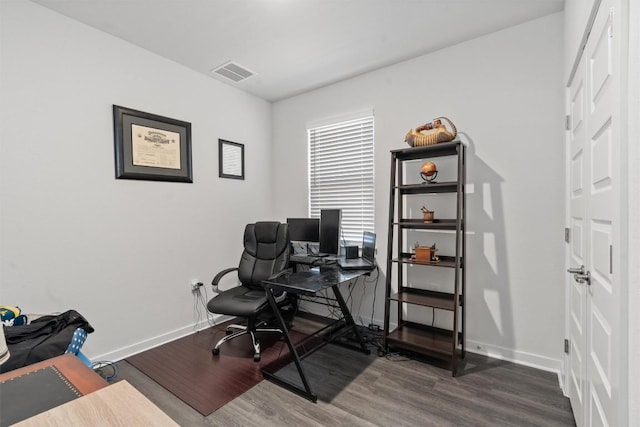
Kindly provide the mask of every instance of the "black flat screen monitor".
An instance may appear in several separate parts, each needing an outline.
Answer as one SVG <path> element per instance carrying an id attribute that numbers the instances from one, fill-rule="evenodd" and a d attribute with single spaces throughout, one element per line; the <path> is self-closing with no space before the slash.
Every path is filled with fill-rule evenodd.
<path id="1" fill-rule="evenodd" d="M 320 220 L 317 218 L 287 218 L 290 241 L 319 242 L 320 240 Z"/>
<path id="2" fill-rule="evenodd" d="M 341 209 L 321 209 L 320 228 L 320 239 L 319 250 L 321 254 L 337 255 L 339 252 L 340 230 L 341 218 Z"/>
<path id="3" fill-rule="evenodd" d="M 362 258 L 367 260 L 373 262 L 375 258 L 375 254 L 376 234 L 372 232 L 363 231 L 363 235 Z"/>

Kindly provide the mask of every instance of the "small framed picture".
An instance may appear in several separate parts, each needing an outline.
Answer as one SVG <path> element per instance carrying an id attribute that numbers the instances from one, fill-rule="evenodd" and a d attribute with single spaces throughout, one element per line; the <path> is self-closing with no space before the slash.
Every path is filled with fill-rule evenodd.
<path id="1" fill-rule="evenodd" d="M 116 179 L 127 179 L 182 182 L 192 183 L 191 132 L 191 123 L 139 111 L 119 106 L 113 104 Z"/>
<path id="2" fill-rule="evenodd" d="M 245 175 L 244 172 L 244 144 L 219 139 L 219 177 L 244 180 Z"/>

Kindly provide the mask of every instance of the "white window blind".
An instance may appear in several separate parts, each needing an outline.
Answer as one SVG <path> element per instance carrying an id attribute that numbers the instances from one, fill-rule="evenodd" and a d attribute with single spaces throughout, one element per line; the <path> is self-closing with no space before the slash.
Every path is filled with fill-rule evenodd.
<path id="1" fill-rule="evenodd" d="M 363 231 L 374 231 L 374 116 L 361 118 L 308 129 L 309 149 L 309 217 L 319 218 L 321 209 L 342 209 L 342 233 L 341 240 L 343 244 L 361 244 Z"/>

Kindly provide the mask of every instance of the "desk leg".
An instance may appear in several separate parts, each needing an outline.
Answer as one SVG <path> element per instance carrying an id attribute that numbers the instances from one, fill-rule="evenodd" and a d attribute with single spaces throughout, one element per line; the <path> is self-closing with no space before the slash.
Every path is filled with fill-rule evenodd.
<path id="1" fill-rule="evenodd" d="M 285 341 L 291 354 L 304 388 L 305 389 L 300 388 L 297 384 L 292 383 L 269 372 L 262 370 L 263 377 L 313 402 L 317 402 L 317 395 L 312 392 L 308 381 L 304 372 L 298 352 L 293 344 L 287 328 L 286 323 L 279 310 L 271 290 L 268 286 L 265 286 L 267 298 L 273 310 L 284 336 Z"/>
<path id="2" fill-rule="evenodd" d="M 347 305 L 339 289 L 339 285 L 333 285 L 332 288 L 334 294 L 344 316 L 347 328 L 352 329 L 360 345 L 360 351 L 366 354 L 370 354 L 370 350 L 366 346 L 366 344 L 363 339 L 357 328 L 356 324 L 352 317 Z"/>

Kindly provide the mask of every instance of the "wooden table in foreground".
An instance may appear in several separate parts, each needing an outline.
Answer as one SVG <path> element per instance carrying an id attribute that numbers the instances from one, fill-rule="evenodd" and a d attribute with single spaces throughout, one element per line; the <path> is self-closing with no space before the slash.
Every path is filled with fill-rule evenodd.
<path id="1" fill-rule="evenodd" d="M 166 426 L 179 426 L 174 421 L 131 385 L 126 381 L 121 381 L 109 386 L 27 419 L 13 426 L 20 427 L 40 427 L 45 425 L 49 427 L 88 426 L 125 426 L 129 427 Z"/>

